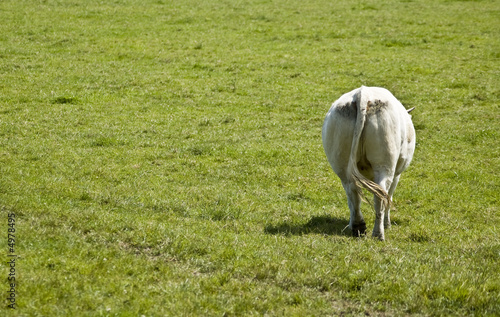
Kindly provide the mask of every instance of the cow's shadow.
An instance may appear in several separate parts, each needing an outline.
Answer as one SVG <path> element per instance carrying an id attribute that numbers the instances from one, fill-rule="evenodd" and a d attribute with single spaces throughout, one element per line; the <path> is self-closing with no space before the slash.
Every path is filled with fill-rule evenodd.
<path id="1" fill-rule="evenodd" d="M 348 228 L 349 220 L 328 216 L 314 216 L 306 224 L 294 224 L 286 222 L 276 225 L 269 225 L 265 227 L 264 231 L 266 234 L 279 235 L 294 235 L 317 234 L 331 235 L 346 236 L 350 236 L 350 229 Z"/>

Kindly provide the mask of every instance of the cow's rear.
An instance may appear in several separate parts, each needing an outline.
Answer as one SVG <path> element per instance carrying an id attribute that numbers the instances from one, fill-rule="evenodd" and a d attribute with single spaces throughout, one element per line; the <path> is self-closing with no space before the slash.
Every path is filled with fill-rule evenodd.
<path id="1" fill-rule="evenodd" d="M 361 199 L 360 195 L 362 186 L 374 194 L 374 202 L 376 214 L 375 226 L 372 235 L 384 241 L 384 227 L 390 226 L 390 204 L 401 173 L 408 167 L 413 156 L 415 145 L 415 133 L 411 118 L 404 107 L 387 89 L 363 86 L 340 97 L 331 107 L 325 119 L 322 132 L 323 145 L 329 162 L 333 170 L 340 178 L 347 195 L 350 212 L 350 221 L 349 225 L 354 235 L 364 234 L 366 225 L 360 210 Z"/>

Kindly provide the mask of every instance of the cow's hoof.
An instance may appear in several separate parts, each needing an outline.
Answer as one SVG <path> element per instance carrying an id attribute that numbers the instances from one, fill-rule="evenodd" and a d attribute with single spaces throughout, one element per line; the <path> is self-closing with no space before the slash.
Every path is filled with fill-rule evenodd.
<path id="1" fill-rule="evenodd" d="M 358 237 L 363 236 L 366 234 L 366 224 L 363 222 L 364 223 L 354 224 L 352 230 L 352 234 L 354 237 Z"/>
<path id="2" fill-rule="evenodd" d="M 385 239 L 385 237 L 383 233 L 375 233 L 375 231 L 372 235 L 372 237 L 379 240 L 380 241 L 384 241 Z"/>

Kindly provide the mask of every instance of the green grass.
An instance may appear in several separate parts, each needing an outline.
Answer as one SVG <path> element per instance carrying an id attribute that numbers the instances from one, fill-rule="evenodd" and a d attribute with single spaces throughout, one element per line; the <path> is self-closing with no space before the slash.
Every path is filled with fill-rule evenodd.
<path id="1" fill-rule="evenodd" d="M 3 237 L 0 241 L 2 294 L 7 294 L 7 213 L 16 213 L 17 310 L 1 305 L 0 312 L 23 316 L 142 316 L 224 316 L 421 315 L 492 316 L 500 314 L 499 165 L 500 55 L 499 1 L 320 1 L 158 1 L 6 1 L 0 2 L 0 202 Z M 412 165 L 403 175 L 396 194 L 392 228 L 386 232 L 386 242 L 349 236 L 347 201 L 339 181 L 329 167 L 321 145 L 321 125 L 330 104 L 342 94 L 362 85 L 387 87 L 407 107 L 417 107 L 413 114 L 418 144 Z M 363 206 L 368 228 L 373 226 L 374 216 L 368 204 Z"/>

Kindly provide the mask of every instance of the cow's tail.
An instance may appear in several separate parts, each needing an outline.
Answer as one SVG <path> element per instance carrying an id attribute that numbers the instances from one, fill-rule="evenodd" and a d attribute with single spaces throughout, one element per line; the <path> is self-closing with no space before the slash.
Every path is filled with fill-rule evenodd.
<path id="1" fill-rule="evenodd" d="M 381 186 L 362 175 L 359 170 L 357 164 L 359 160 L 358 156 L 360 152 L 359 147 L 361 137 L 364 127 L 366 119 L 366 113 L 369 102 L 369 96 L 363 90 L 364 87 L 361 87 L 358 93 L 356 100 L 357 114 L 351 149 L 348 166 L 349 175 L 351 175 L 359 193 L 363 198 L 362 189 L 363 187 L 380 199 L 383 206 L 388 206 L 391 202 L 388 194 Z"/>

